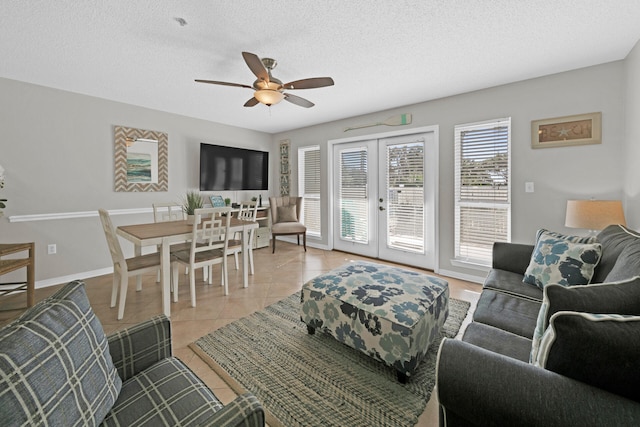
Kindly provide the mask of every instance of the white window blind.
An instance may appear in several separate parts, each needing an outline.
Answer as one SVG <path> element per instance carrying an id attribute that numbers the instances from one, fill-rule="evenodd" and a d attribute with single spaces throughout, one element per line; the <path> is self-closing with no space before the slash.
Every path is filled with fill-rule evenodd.
<path id="1" fill-rule="evenodd" d="M 486 265 L 491 265 L 492 247 L 495 241 L 509 242 L 511 237 L 510 228 L 510 118 L 489 122 L 461 125 L 455 126 L 455 256 L 457 260 Z"/>
<path id="2" fill-rule="evenodd" d="M 414 142 L 410 143 L 387 145 L 387 189 L 388 193 L 387 216 L 387 245 L 392 248 L 424 254 L 424 142 Z"/>
<path id="3" fill-rule="evenodd" d="M 299 186 L 299 193 L 303 198 L 303 204 L 302 221 L 307 228 L 307 234 L 320 237 L 321 233 L 320 184 L 321 184 L 320 161 L 320 150 L 319 146 L 314 146 L 300 148 L 298 152 L 299 172 L 298 180 Z"/>
<path id="4" fill-rule="evenodd" d="M 340 233 L 341 239 L 359 243 L 367 243 L 369 218 L 368 207 L 368 154 L 365 147 L 352 149 L 347 149 L 340 151 L 339 177 L 340 191 L 339 197 L 340 209 Z"/>

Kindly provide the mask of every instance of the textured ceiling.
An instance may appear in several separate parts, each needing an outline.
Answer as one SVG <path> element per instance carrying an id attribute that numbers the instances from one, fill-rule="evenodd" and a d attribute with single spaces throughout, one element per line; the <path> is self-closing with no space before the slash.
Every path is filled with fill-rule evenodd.
<path id="1" fill-rule="evenodd" d="M 640 38 L 640 0 L 510 0 L 276 1 L 237 0 L 231 1 L 105 0 L 4 0 L 0 2 L 0 77 L 23 81 L 241 127 L 274 133 L 578 68 L 623 59 Z M 242 59 L 242 50 L 279 61 L 273 75 L 284 82 L 308 77 L 332 76 L 336 86 L 291 92 L 317 104 L 308 110 L 286 102 L 273 106 L 242 107 L 253 94 L 249 89 L 194 83 L 195 78 L 227 81 L 251 85 L 255 78 Z M 187 20 L 183 27 L 174 18 Z"/>

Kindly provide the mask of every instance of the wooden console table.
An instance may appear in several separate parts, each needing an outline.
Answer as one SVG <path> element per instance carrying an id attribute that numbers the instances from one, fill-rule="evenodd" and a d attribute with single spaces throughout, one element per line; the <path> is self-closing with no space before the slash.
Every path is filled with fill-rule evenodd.
<path id="1" fill-rule="evenodd" d="M 0 276 L 21 268 L 26 267 L 26 282 L 18 282 L 0 283 L 0 296 L 15 291 L 26 290 L 27 294 L 27 306 L 30 307 L 34 305 L 35 301 L 35 245 L 32 241 L 31 243 L 0 244 L 0 258 L 10 254 L 21 252 L 28 251 L 28 258 L 4 259 L 0 259 Z"/>

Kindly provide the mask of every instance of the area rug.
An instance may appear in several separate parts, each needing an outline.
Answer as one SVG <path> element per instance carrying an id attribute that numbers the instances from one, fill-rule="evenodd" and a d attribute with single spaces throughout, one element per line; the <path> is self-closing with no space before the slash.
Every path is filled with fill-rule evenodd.
<path id="1" fill-rule="evenodd" d="M 455 337 L 469 308 L 469 303 L 453 299 L 449 300 L 449 316 L 443 327 L 442 335 L 432 344 L 426 357 L 406 384 L 398 383 L 395 370 L 378 362 L 322 333 L 309 335 L 299 316 L 300 297 L 297 293 L 256 313 L 233 322 L 197 340 L 189 346 L 222 377 L 236 393 L 250 391 L 262 402 L 269 426 L 303 427 L 312 426 L 415 426 L 430 397 L 435 383 L 436 354 L 443 336 Z"/>

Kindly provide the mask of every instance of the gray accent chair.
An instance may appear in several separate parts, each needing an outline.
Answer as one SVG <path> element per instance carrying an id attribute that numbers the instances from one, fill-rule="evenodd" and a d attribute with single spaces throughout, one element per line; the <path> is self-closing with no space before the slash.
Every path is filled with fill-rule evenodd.
<path id="1" fill-rule="evenodd" d="M 301 218 L 302 197 L 281 196 L 281 197 L 269 197 L 271 213 L 272 254 L 275 252 L 276 240 L 276 236 L 289 235 L 297 235 L 297 244 L 300 245 L 300 237 L 302 234 L 303 240 L 303 245 L 306 253 L 306 226 L 300 222 Z"/>
<path id="2" fill-rule="evenodd" d="M 211 426 L 264 427 L 264 411 L 254 395 L 244 393 L 225 407 L 208 387 L 185 365 L 171 354 L 171 321 L 163 315 L 107 336 L 91 308 L 82 282 L 74 281 L 28 310 L 19 318 L 0 330 L 0 391 L 0 419 L 3 425 L 118 426 Z"/>

